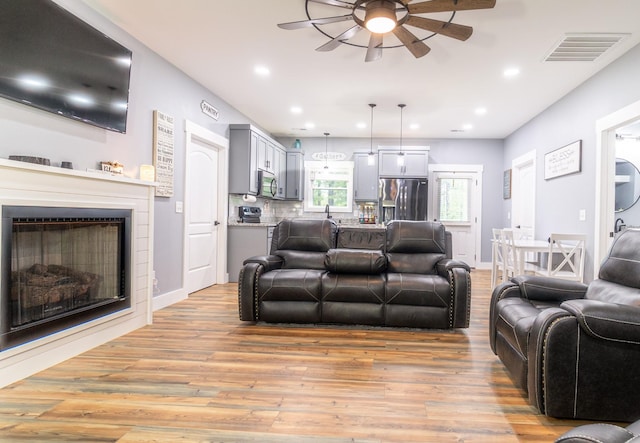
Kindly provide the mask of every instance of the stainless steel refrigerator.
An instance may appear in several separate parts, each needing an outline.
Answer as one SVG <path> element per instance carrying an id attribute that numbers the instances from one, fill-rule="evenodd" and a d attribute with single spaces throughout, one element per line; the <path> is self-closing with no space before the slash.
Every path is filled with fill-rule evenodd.
<path id="1" fill-rule="evenodd" d="M 420 179 L 390 178 L 383 178 L 379 180 L 379 213 L 381 221 L 385 223 L 391 220 L 427 220 L 427 213 L 428 181 L 424 178 Z"/>

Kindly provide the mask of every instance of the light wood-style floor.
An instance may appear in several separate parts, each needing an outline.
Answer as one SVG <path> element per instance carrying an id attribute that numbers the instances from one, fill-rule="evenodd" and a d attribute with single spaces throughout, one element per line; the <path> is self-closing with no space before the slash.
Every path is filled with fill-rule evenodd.
<path id="1" fill-rule="evenodd" d="M 287 442 L 551 442 L 563 432 L 584 422 L 546 418 L 529 406 L 522 391 L 516 389 L 487 342 L 488 302 L 490 295 L 488 270 L 472 272 L 473 295 L 471 328 L 452 331 L 341 327 L 303 327 L 249 324 L 238 321 L 236 284 L 219 285 L 191 295 L 189 299 L 155 313 L 153 324 L 0 390 L 0 442 L 63 442 Z"/>

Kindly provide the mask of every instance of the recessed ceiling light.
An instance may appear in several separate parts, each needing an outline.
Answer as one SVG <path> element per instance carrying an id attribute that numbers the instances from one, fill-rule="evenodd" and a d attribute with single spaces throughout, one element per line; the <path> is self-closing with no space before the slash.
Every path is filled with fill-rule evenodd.
<path id="1" fill-rule="evenodd" d="M 503 75 L 508 78 L 512 78 L 515 77 L 520 74 L 520 69 L 516 67 L 512 67 L 504 70 Z"/>
<path id="2" fill-rule="evenodd" d="M 483 107 L 480 107 L 476 108 L 475 111 L 474 111 L 476 115 L 485 115 L 487 113 L 487 109 Z"/>
<path id="3" fill-rule="evenodd" d="M 420 128 L 420 125 L 417 123 L 413 123 L 409 125 L 410 129 L 415 130 Z"/>
<path id="4" fill-rule="evenodd" d="M 359 129 L 365 129 L 367 127 L 366 123 L 362 122 L 360 122 L 356 124 L 356 127 Z"/>
<path id="5" fill-rule="evenodd" d="M 254 69 L 254 71 L 257 75 L 262 76 L 268 76 L 270 75 L 270 71 L 267 67 L 263 66 L 256 66 Z"/>
<path id="6" fill-rule="evenodd" d="M 290 109 L 291 113 L 296 114 L 301 114 L 302 112 L 302 108 L 298 106 L 292 106 Z"/>
<path id="7" fill-rule="evenodd" d="M 315 123 L 311 122 L 307 122 L 306 124 L 305 122 L 305 128 L 307 129 L 311 129 L 315 128 Z"/>

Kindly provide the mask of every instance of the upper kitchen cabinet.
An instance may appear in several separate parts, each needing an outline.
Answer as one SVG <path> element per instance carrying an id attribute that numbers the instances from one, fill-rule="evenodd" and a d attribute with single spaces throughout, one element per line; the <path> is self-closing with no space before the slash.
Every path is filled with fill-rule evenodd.
<path id="1" fill-rule="evenodd" d="M 304 197 L 304 154 L 301 152 L 286 152 L 286 199 L 302 201 Z"/>
<path id="2" fill-rule="evenodd" d="M 284 198 L 286 186 L 284 179 L 285 175 L 286 151 L 280 144 L 258 129 L 248 124 L 233 124 L 229 126 L 230 130 L 229 142 L 230 146 L 229 159 L 230 170 L 229 177 L 229 193 L 236 194 L 258 194 L 258 170 L 264 170 L 275 174 L 279 182 L 277 198 Z"/>
<path id="3" fill-rule="evenodd" d="M 273 171 L 276 177 L 277 183 L 276 199 L 284 199 L 286 195 L 287 171 L 287 154 L 286 150 L 276 146 L 274 146 L 273 157 L 273 162 L 274 166 Z"/>
<path id="4" fill-rule="evenodd" d="M 376 155 L 372 156 L 375 160 L 374 165 L 369 165 L 369 153 L 354 153 L 354 199 L 357 201 L 377 201 L 378 197 L 378 160 Z"/>
<path id="5" fill-rule="evenodd" d="M 428 175 L 428 150 L 403 150 L 404 158 L 404 165 L 398 165 L 398 156 L 399 150 L 386 150 L 388 151 L 379 150 L 379 177 L 399 177 L 426 178 Z"/>

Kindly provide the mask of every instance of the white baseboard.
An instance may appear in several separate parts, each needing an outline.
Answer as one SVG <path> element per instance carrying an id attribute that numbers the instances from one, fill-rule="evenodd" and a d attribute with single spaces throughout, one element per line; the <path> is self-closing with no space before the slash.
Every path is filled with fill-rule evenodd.
<path id="1" fill-rule="evenodd" d="M 184 288 L 167 293 L 152 297 L 152 311 L 154 312 L 161 309 L 179 302 L 188 298 L 188 294 Z"/>

